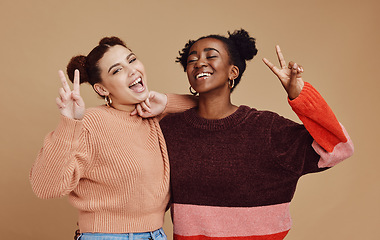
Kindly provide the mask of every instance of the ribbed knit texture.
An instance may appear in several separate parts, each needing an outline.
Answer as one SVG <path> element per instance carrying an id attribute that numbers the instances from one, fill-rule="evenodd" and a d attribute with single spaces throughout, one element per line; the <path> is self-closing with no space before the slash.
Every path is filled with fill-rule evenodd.
<path id="1" fill-rule="evenodd" d="M 327 104 L 320 95 L 308 82 L 299 97 L 289 102 L 305 125 L 301 125 L 270 111 L 261 111 L 241 105 L 232 115 L 222 119 L 210 120 L 199 117 L 195 108 L 165 117 L 160 123 L 166 140 L 170 159 L 173 221 L 174 225 L 174 238 L 179 240 L 238 239 L 262 240 L 266 239 L 280 240 L 285 237 L 291 226 L 289 206 L 294 194 L 298 180 L 303 175 L 328 169 L 320 166 L 332 166 L 352 155 L 353 151 L 352 143 Z"/>
<path id="2" fill-rule="evenodd" d="M 60 197 L 68 194 L 70 202 L 79 210 L 79 226 L 81 232 L 123 233 L 152 231 L 162 227 L 164 215 L 169 199 L 169 164 L 165 142 L 158 122 L 160 117 L 144 119 L 138 116 L 132 116 L 128 113 L 104 106 L 87 109 L 84 119 L 79 121 L 62 116 L 57 128 L 46 136 L 43 147 L 40 151 L 30 174 L 31 185 L 36 195 L 41 198 L 49 198 Z M 194 98 L 168 94 L 168 104 L 166 112 L 173 112 L 187 109 L 195 105 Z"/>

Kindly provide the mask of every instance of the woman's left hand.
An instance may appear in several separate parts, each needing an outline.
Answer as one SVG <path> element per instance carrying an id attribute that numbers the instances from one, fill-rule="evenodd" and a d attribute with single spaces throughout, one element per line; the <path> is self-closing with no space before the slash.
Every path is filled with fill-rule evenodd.
<path id="1" fill-rule="evenodd" d="M 135 109 L 131 114 L 131 115 L 135 115 L 137 114 L 144 118 L 154 117 L 158 115 L 162 114 L 166 107 L 167 101 L 167 96 L 164 94 L 153 91 L 150 91 L 149 94 L 148 98 L 143 102 L 136 104 L 136 108 Z"/>
<path id="2" fill-rule="evenodd" d="M 278 77 L 286 91 L 290 100 L 292 100 L 298 97 L 301 92 L 304 85 L 304 81 L 302 79 L 301 75 L 303 72 L 303 67 L 292 61 L 286 66 L 286 62 L 282 54 L 280 47 L 276 44 L 276 51 L 281 68 L 278 68 L 268 60 L 265 58 L 263 58 L 263 62 L 271 69 L 274 74 Z"/>

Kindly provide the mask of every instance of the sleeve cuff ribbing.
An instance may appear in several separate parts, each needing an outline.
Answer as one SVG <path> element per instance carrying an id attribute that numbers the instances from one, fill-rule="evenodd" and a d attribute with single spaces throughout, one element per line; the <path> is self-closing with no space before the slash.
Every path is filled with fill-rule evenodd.
<path id="1" fill-rule="evenodd" d="M 79 135 L 81 134 L 83 126 L 83 120 L 77 120 L 66 117 L 62 115 L 61 115 L 59 124 L 58 125 L 54 132 L 54 134 L 56 138 L 66 142 L 72 143 L 74 139 L 79 139 Z"/>

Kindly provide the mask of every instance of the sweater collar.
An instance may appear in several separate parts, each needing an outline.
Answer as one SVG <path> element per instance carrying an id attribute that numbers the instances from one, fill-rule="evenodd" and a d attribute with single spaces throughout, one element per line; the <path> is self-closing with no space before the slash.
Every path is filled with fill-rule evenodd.
<path id="1" fill-rule="evenodd" d="M 185 121 L 186 121 L 193 126 L 200 129 L 217 131 L 220 130 L 224 130 L 232 128 L 236 126 L 245 119 L 248 113 L 251 109 L 250 107 L 241 104 L 235 112 L 228 116 L 224 118 L 220 119 L 207 119 L 200 117 L 197 113 L 197 108 L 193 108 L 188 110 L 184 113 Z"/>
<path id="2" fill-rule="evenodd" d="M 138 115 L 131 116 L 130 113 L 131 112 L 128 112 L 104 105 L 99 106 L 97 107 L 101 109 L 106 112 L 107 112 L 112 115 L 118 118 L 134 122 L 141 122 L 142 118 Z"/>

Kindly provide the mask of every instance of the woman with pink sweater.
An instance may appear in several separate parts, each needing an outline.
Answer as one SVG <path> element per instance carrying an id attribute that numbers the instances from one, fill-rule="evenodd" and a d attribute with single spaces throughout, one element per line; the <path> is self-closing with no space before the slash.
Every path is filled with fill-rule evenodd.
<path id="1" fill-rule="evenodd" d="M 73 83 L 73 91 L 69 86 L 63 72 L 59 71 L 62 87 L 56 100 L 61 116 L 58 126 L 55 130 L 47 135 L 30 174 L 30 179 L 33 190 L 38 197 L 46 199 L 68 195 L 70 203 L 79 210 L 79 218 L 78 222 L 82 239 L 167 239 L 162 229 L 164 215 L 169 199 L 169 164 L 165 142 L 159 124 L 162 114 L 152 118 L 144 118 L 137 116 L 136 112 L 155 115 L 161 112 L 169 113 L 187 109 L 195 105 L 194 98 L 176 95 L 166 95 L 148 91 L 146 74 L 143 65 L 132 51 L 118 37 L 102 38 L 96 47 L 86 56 L 73 57 L 67 67 L 68 76 Z M 95 91 L 106 100 L 106 105 L 86 109 L 80 94 L 79 84 L 84 82 L 90 83 Z"/>

